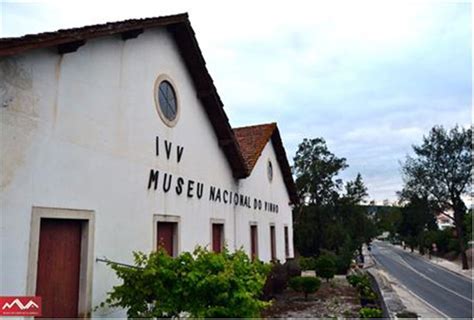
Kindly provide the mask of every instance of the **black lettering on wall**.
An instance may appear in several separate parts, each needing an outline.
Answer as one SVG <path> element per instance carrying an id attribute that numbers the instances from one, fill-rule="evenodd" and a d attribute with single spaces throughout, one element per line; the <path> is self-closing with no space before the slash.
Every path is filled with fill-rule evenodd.
<path id="1" fill-rule="evenodd" d="M 177 148 L 177 162 L 179 163 L 183 154 L 184 148 L 184 147 L 178 145 Z"/>
<path id="2" fill-rule="evenodd" d="M 183 188 L 182 187 L 184 183 L 184 179 L 182 177 L 178 177 L 177 182 L 177 184 L 175 189 L 177 194 L 179 195 L 181 194 L 183 190 L 182 190 Z"/>
<path id="3" fill-rule="evenodd" d="M 148 188 L 149 190 L 154 182 L 154 187 L 155 191 L 157 189 L 157 185 L 159 176 L 159 172 L 157 169 L 156 171 L 152 169 L 151 168 L 150 173 L 148 185 Z"/>
<path id="4" fill-rule="evenodd" d="M 156 156 L 159 156 L 159 138 L 160 137 L 156 136 Z"/>
<path id="5" fill-rule="evenodd" d="M 203 187 L 204 187 L 203 183 L 199 183 L 198 181 L 197 186 L 197 195 L 198 199 L 201 199 L 203 195 Z"/>
<path id="6" fill-rule="evenodd" d="M 191 198 L 195 195 L 193 195 L 194 185 L 195 181 L 192 180 L 188 180 L 187 195 L 187 196 Z"/>
<path id="7" fill-rule="evenodd" d="M 165 148 L 167 159 L 170 159 L 172 146 L 172 142 L 168 142 L 167 140 L 164 141 L 165 144 Z"/>
<path id="8" fill-rule="evenodd" d="M 221 202 L 221 192 L 220 188 L 218 188 L 216 194 L 215 200 Z"/>
<path id="9" fill-rule="evenodd" d="M 228 196 L 229 192 L 226 190 L 224 190 L 223 193 L 223 199 L 224 203 L 226 203 L 227 205 L 228 201 Z"/>
<path id="10" fill-rule="evenodd" d="M 239 200 L 239 196 L 236 192 L 234 195 L 234 205 L 238 205 Z"/>
<path id="11" fill-rule="evenodd" d="M 166 173 L 164 174 L 163 185 L 163 190 L 165 193 L 169 191 L 171 186 L 172 176 L 171 174 Z"/>
<path id="12" fill-rule="evenodd" d="M 214 201 L 215 201 L 215 194 L 216 188 L 214 186 L 210 186 L 209 200 Z"/>

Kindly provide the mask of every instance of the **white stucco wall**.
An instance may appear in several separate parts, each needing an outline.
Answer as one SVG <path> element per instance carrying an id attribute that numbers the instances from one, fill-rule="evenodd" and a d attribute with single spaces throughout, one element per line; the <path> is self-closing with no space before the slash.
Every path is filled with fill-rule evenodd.
<path id="1" fill-rule="evenodd" d="M 267 145 L 251 176 L 245 180 L 235 181 L 225 156 L 218 145 L 213 129 L 196 95 L 189 75 L 171 38 L 164 29 L 147 30 L 137 38 L 123 41 L 118 37 L 108 37 L 89 41 L 76 52 L 60 55 L 50 50 L 38 50 L 0 61 L 1 167 L 0 177 L 1 229 L 1 295 L 24 295 L 26 290 L 32 206 L 93 210 L 95 214 L 94 256 L 126 263 L 132 263 L 131 251 L 150 251 L 155 247 L 153 214 L 180 216 L 180 251 L 190 251 L 197 245 L 209 245 L 211 239 L 210 218 L 225 220 L 225 240 L 231 249 L 242 246 L 250 252 L 249 220 L 259 224 L 259 257 L 267 262 L 270 258 L 269 222 L 275 222 L 278 259 L 285 260 L 283 226 L 288 224 L 290 233 L 290 255 L 293 255 L 291 216 L 288 196 L 271 144 Z M 164 72 L 173 80 L 180 103 L 180 119 L 174 128 L 166 127 L 156 112 L 153 93 L 155 79 Z M 279 214 L 209 201 L 209 189 L 211 185 L 279 204 Z M 167 194 L 160 188 L 165 173 L 204 183 L 204 196 L 200 199 L 175 194 L 174 185 Z M 93 284 L 92 303 L 94 307 L 105 299 L 105 293 L 117 282 L 113 272 L 105 264 L 94 262 L 93 267 Z M 158 190 L 147 189 L 150 169 L 160 170 Z M 270 184 L 266 176 L 266 164 L 270 158 L 274 167 L 274 179 Z M 165 157 L 164 139 L 173 143 L 171 160 Z M 176 144 L 185 147 L 181 161 L 176 160 Z M 160 138 L 160 156 L 155 155 L 155 136 Z"/>

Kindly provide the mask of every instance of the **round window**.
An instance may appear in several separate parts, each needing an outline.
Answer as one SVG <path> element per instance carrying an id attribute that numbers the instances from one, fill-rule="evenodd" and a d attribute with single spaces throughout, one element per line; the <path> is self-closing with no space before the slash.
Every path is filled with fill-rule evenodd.
<path id="1" fill-rule="evenodd" d="M 167 76 L 161 75 L 157 80 L 155 86 L 155 101 L 158 113 L 165 124 L 171 127 L 175 125 L 178 119 L 179 111 L 178 101 L 176 93 L 171 80 Z"/>
<path id="2" fill-rule="evenodd" d="M 267 172 L 268 178 L 270 182 L 272 181 L 273 177 L 273 170 L 272 163 L 270 160 L 268 161 Z"/>

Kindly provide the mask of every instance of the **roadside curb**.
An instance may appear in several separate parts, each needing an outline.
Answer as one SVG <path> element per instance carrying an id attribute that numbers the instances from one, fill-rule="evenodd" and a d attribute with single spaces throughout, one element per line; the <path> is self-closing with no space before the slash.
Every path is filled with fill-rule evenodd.
<path id="1" fill-rule="evenodd" d="M 408 310 L 401 300 L 397 293 L 393 289 L 389 281 L 382 275 L 380 273 L 377 265 L 370 253 L 364 252 L 364 257 L 371 261 L 370 265 L 364 268 L 370 277 L 379 297 L 381 301 L 381 306 L 385 317 L 392 319 L 396 319 L 398 313 L 406 312 Z"/>
<path id="2" fill-rule="evenodd" d="M 439 310 L 401 283 L 396 281 L 396 284 L 392 284 L 393 279 L 389 275 L 385 275 L 382 268 L 378 265 L 378 263 L 372 255 L 372 253 L 365 250 L 364 255 L 372 265 L 367 267 L 367 272 L 373 277 L 380 292 L 380 296 L 383 301 L 384 313 L 392 319 L 399 319 L 396 315 L 400 313 L 413 312 L 418 314 L 418 318 L 424 317 L 433 318 L 450 318 Z M 410 295 L 414 299 L 423 305 L 424 311 L 421 310 L 414 306 L 409 302 L 410 308 L 405 304 L 398 292 L 400 289 Z M 428 310 L 429 315 L 425 314 Z M 396 291 L 393 286 L 397 287 Z"/>

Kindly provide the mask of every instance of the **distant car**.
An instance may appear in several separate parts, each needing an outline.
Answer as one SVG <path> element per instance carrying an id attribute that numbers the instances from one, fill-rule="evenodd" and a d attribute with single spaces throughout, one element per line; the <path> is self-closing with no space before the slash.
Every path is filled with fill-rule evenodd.
<path id="1" fill-rule="evenodd" d="M 403 242 L 399 239 L 392 239 L 391 242 L 393 245 L 401 245 L 402 243 Z"/>

